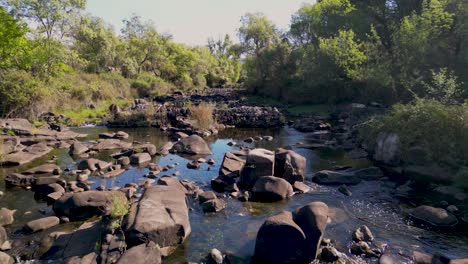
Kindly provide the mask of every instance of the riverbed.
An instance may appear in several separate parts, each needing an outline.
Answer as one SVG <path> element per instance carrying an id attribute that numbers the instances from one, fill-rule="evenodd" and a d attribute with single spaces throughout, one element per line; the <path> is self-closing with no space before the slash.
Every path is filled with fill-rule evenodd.
<path id="1" fill-rule="evenodd" d="M 438 252 L 452 258 L 468 258 L 468 237 L 466 233 L 446 230 L 435 230 L 415 224 L 408 220 L 405 212 L 410 206 L 391 195 L 397 184 L 388 180 L 368 181 L 349 187 L 353 195 L 348 197 L 338 192 L 336 187 L 320 186 L 310 182 L 313 173 L 320 170 L 331 169 L 339 164 L 361 168 L 372 166 L 368 160 L 355 160 L 346 156 L 345 152 L 338 150 L 315 150 L 297 147 L 292 149 L 307 158 L 306 177 L 313 191 L 307 194 L 294 195 L 291 199 L 276 203 L 241 202 L 236 199 L 226 197 L 227 208 L 223 211 L 215 214 L 204 214 L 197 201 L 189 199 L 191 234 L 185 243 L 162 263 L 182 263 L 187 260 L 200 261 L 213 247 L 229 254 L 233 263 L 248 263 L 254 251 L 256 234 L 265 219 L 284 210 L 293 210 L 312 201 L 323 201 L 330 207 L 331 223 L 327 226 L 325 237 L 332 239 L 337 249 L 348 254 L 352 231 L 364 224 L 371 229 L 378 244 L 386 245 L 390 253 L 398 257 L 402 263 L 411 263 L 409 256 L 414 250 L 431 254 Z M 153 161 L 163 166 L 176 163 L 181 164 L 164 173 L 170 175 L 176 171 L 180 172 L 179 179 L 187 179 L 194 182 L 204 190 L 210 190 L 210 180 L 218 175 L 219 167 L 226 152 L 240 149 L 228 146 L 227 142 L 236 141 L 248 147 L 258 147 L 273 150 L 279 147 L 292 146 L 299 142 L 306 144 L 313 142 L 309 134 L 300 132 L 288 127 L 276 129 L 227 129 L 207 139 L 213 154 L 202 158 L 215 159 L 216 165 L 203 164 L 199 170 L 190 170 L 185 166 L 188 161 L 200 158 L 200 156 L 180 156 L 176 155 L 156 156 Z M 55 155 L 62 170 L 76 168 L 75 161 L 71 158 L 66 150 L 54 150 L 51 154 L 26 166 L 0 169 L 0 190 L 5 193 L 0 199 L 0 206 L 17 210 L 14 224 L 7 227 L 10 240 L 16 241 L 8 254 L 20 256 L 38 257 L 38 251 L 41 247 L 41 242 L 50 232 L 74 229 L 80 223 L 72 223 L 63 225 L 26 237 L 20 230 L 27 221 L 54 214 L 51 209 L 44 201 L 34 199 L 34 192 L 17 188 L 5 188 L 3 177 L 12 172 L 20 172 L 41 164 Z M 148 171 L 147 168 L 133 167 L 117 178 L 105 179 L 90 177 L 93 189 L 104 184 L 108 188 L 124 186 L 126 183 L 139 182 Z M 149 142 L 159 147 L 169 140 L 166 134 L 155 128 L 140 128 L 136 129 L 118 129 L 127 132 L 130 136 L 129 141 Z M 117 129 L 99 128 L 78 128 L 72 130 L 89 135 L 82 141 L 97 140 L 99 133 L 117 131 Z M 244 138 L 259 136 L 274 136 L 272 141 L 261 141 L 250 144 L 243 143 Z M 96 158 L 111 162 L 110 154 L 116 151 L 98 153 Z M 369 259 L 361 261 L 373 262 Z"/>

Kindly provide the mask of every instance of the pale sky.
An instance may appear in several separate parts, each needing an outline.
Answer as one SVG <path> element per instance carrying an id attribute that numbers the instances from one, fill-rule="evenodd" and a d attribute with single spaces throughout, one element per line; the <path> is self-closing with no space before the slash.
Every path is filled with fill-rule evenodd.
<path id="1" fill-rule="evenodd" d="M 145 20 L 150 19 L 154 22 L 158 31 L 162 33 L 170 33 L 173 37 L 175 41 L 191 45 L 205 45 L 209 37 L 217 38 L 227 33 L 236 40 L 238 39 L 236 30 L 240 27 L 240 17 L 248 12 L 262 12 L 280 28 L 287 29 L 290 22 L 291 15 L 299 9 L 303 3 L 314 3 L 316 0 L 87 0 L 87 11 L 93 15 L 103 18 L 105 21 L 111 24 L 119 31 L 122 26 L 122 19 L 128 18 L 133 14 L 139 15 Z"/>

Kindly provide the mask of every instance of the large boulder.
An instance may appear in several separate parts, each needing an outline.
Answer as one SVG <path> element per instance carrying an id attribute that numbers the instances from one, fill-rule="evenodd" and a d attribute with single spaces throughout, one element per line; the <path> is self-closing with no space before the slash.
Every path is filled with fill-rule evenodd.
<path id="1" fill-rule="evenodd" d="M 9 264 L 13 264 L 15 262 L 13 258 L 7 254 L 3 252 L 0 252 L 0 263 Z"/>
<path id="2" fill-rule="evenodd" d="M 55 216 L 51 216 L 49 217 L 42 218 L 28 222 L 25 226 L 25 230 L 29 232 L 37 232 L 45 230 L 60 224 L 60 219 Z"/>
<path id="3" fill-rule="evenodd" d="M 380 133 L 377 139 L 375 150 L 374 159 L 385 164 L 393 166 L 398 166 L 400 163 L 400 143 L 399 136 L 394 133 Z"/>
<path id="4" fill-rule="evenodd" d="M 227 176 L 235 178 L 240 177 L 241 173 L 242 170 L 246 162 L 245 158 L 236 154 L 235 152 L 226 152 L 224 156 L 219 172 L 220 176 Z"/>
<path id="5" fill-rule="evenodd" d="M 321 202 L 314 202 L 299 209 L 292 213 L 285 211 L 267 219 L 258 231 L 255 248 L 254 260 L 260 263 L 295 263 L 304 264 L 309 263 L 316 258 L 317 250 L 322 238 L 328 219 L 328 209 L 327 205 Z"/>
<path id="6" fill-rule="evenodd" d="M 274 176 L 282 178 L 286 180 L 292 184 L 297 181 L 303 182 L 305 179 L 306 162 L 306 158 L 295 152 L 291 150 L 283 149 L 279 148 L 276 152 L 275 155 L 274 172 Z"/>
<path id="7" fill-rule="evenodd" d="M 205 140 L 201 137 L 197 135 L 193 135 L 186 137 L 182 138 L 172 146 L 171 151 L 172 152 L 185 154 L 196 155 L 209 155 L 212 153 L 208 145 Z"/>
<path id="8" fill-rule="evenodd" d="M 130 263 L 135 264 L 149 264 L 147 263 L 156 264 L 161 264 L 161 253 L 158 246 L 154 242 L 150 242 L 147 244 L 143 244 L 133 247 L 126 251 L 118 261 L 117 264 L 126 264 Z"/>
<path id="9" fill-rule="evenodd" d="M 343 184 L 350 185 L 354 185 L 358 184 L 361 180 L 360 178 L 354 175 L 354 173 L 346 171 L 331 171 L 325 170 L 316 173 L 312 180 L 316 183 L 320 184 L 329 185 L 339 185 Z"/>
<path id="10" fill-rule="evenodd" d="M 12 224 L 14 221 L 14 215 L 16 211 L 17 210 L 11 210 L 7 208 L 1 208 L 0 211 L 0 226 L 3 226 Z"/>
<path id="11" fill-rule="evenodd" d="M 159 245 L 163 250 L 163 254 L 172 250 L 184 241 L 189 235 L 191 231 L 188 212 L 185 195 L 182 191 L 170 186 L 162 186 L 158 185 L 149 187 L 144 192 L 140 201 L 132 205 L 130 211 L 123 224 L 126 235 L 127 241 L 130 246 L 137 245 L 151 241 Z"/>
<path id="12" fill-rule="evenodd" d="M 118 207 L 123 203 L 127 203 L 127 199 L 123 192 L 115 191 L 85 191 L 87 192 L 71 193 L 66 193 L 54 203 L 53 210 L 57 216 L 65 216 L 73 221 L 86 219 L 96 215 L 110 215 L 114 209 L 114 203 L 119 203 Z"/>
<path id="13" fill-rule="evenodd" d="M 0 119 L 0 129 L 14 132 L 15 135 L 26 136 L 32 136 L 33 134 L 33 127 L 32 125 L 28 120 L 24 119 Z"/>
<path id="14" fill-rule="evenodd" d="M 264 149 L 259 148 L 252 150 L 248 153 L 246 163 L 242 172 L 240 180 L 240 184 L 246 187 L 252 187 L 256 182 L 260 178 L 266 176 L 272 176 L 274 173 L 274 167 L 275 157 L 274 152 Z"/>
<path id="15" fill-rule="evenodd" d="M 436 226 L 452 226 L 458 223 L 457 218 L 448 212 L 444 209 L 424 205 L 415 208 L 410 211 L 410 216 L 416 219 L 430 224 Z"/>
<path id="16" fill-rule="evenodd" d="M 252 191 L 256 200 L 267 202 L 273 202 L 285 199 L 293 195 L 294 193 L 292 185 L 287 181 L 281 178 L 276 177 L 272 176 L 266 176 L 258 179 L 253 188 Z"/>

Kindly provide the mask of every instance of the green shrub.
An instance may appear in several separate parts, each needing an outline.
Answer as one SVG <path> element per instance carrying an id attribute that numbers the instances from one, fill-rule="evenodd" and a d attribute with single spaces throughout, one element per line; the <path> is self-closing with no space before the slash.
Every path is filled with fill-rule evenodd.
<path id="1" fill-rule="evenodd" d="M 155 96 L 167 94 L 173 87 L 173 85 L 167 82 L 161 78 L 153 75 L 149 73 L 144 73 L 139 75 L 137 79 L 133 81 L 131 87 L 137 90 L 138 96 L 142 98 Z"/>
<path id="2" fill-rule="evenodd" d="M 402 149 L 402 157 L 404 161 L 406 151 L 413 146 L 421 146 L 428 150 L 429 158 L 433 161 L 437 163 L 446 162 L 452 165 L 455 160 L 464 163 L 468 160 L 468 105 L 445 105 L 438 101 L 430 99 L 417 99 L 413 102 L 408 104 L 398 104 L 393 107 L 390 112 L 385 115 L 376 118 L 367 123 L 370 129 L 365 135 L 369 137 L 371 142 L 375 142 L 377 135 L 382 132 L 392 132 L 399 135 Z"/>
<path id="3" fill-rule="evenodd" d="M 35 116 L 39 112 L 41 111 L 41 104 L 44 98 L 46 98 L 49 93 L 48 89 L 43 82 L 35 78 L 29 73 L 22 71 L 8 71 L 0 75 L 0 107 L 1 115 L 7 117 L 23 117 L 27 118 Z"/>

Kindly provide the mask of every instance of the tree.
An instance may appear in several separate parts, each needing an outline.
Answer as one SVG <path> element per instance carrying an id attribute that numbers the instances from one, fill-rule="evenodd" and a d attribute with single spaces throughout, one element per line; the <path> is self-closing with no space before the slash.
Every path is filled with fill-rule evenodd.
<path id="1" fill-rule="evenodd" d="M 25 35 L 29 29 L 25 25 L 7 13 L 4 9 L 0 7 L 0 70 L 15 69 L 28 69 L 30 66 L 29 58 L 30 52 L 30 44 Z"/>
<path id="2" fill-rule="evenodd" d="M 268 20 L 266 16 L 260 13 L 252 14 L 253 13 L 248 13 L 241 18 L 241 26 L 239 29 L 239 36 L 241 43 L 244 52 L 250 54 L 258 54 L 260 50 L 268 47 L 279 42 L 280 36 L 278 31 L 271 21 Z"/>

